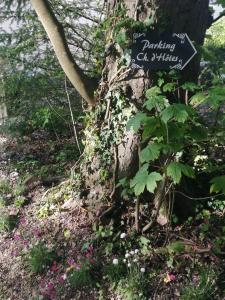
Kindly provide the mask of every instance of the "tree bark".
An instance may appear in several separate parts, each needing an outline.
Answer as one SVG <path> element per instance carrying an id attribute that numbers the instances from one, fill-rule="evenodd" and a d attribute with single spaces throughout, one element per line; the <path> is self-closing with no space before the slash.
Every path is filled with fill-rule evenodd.
<path id="1" fill-rule="evenodd" d="M 87 77 L 82 71 L 76 63 L 73 58 L 68 46 L 65 36 L 63 28 L 56 18 L 52 11 L 50 6 L 47 0 L 31 0 L 32 5 L 38 16 L 50 40 L 58 60 L 62 68 L 74 87 L 83 98 L 90 106 L 94 106 L 95 104 L 94 92 L 96 88 L 95 82 Z"/>
<path id="2" fill-rule="evenodd" d="M 155 26 L 160 25 L 162 21 L 166 23 L 165 30 L 177 33 L 187 33 L 192 41 L 199 45 L 203 45 L 206 30 L 209 24 L 208 0 L 153 0 L 149 1 L 139 0 L 108 0 L 108 12 L 109 16 L 114 16 L 121 3 L 127 8 L 126 12 L 127 16 L 139 21 L 143 21 L 149 17 L 154 16 Z M 99 153 L 96 153 L 89 164 L 85 169 L 86 175 L 85 183 L 88 189 L 97 191 L 97 193 L 89 193 L 90 197 L 95 205 L 104 198 L 106 193 L 113 195 L 111 193 L 119 179 L 126 177 L 131 178 L 137 172 L 139 164 L 138 159 L 138 150 L 140 146 L 139 136 L 127 130 L 123 126 L 124 134 L 116 142 L 109 144 L 106 150 L 111 152 L 111 163 L 108 167 L 110 178 L 102 184 L 100 178 L 101 158 L 99 158 Z M 100 86 L 98 90 L 99 104 L 104 106 L 110 91 L 112 95 L 116 91 L 120 91 L 128 100 L 129 104 L 133 106 L 136 111 L 141 107 L 145 99 L 145 91 L 153 85 L 154 72 L 140 70 L 132 70 L 128 68 L 121 67 L 119 61 L 124 51 L 116 46 L 116 55 L 110 52 L 105 59 L 105 63 Z M 181 81 L 196 81 L 198 77 L 199 69 L 200 56 L 196 56 L 189 65 L 181 73 Z M 107 112 L 101 115 L 107 116 L 108 124 L 109 129 L 113 111 L 112 97 Z M 97 120 L 95 132 L 99 133 L 100 140 L 102 143 L 101 136 L 104 120 Z M 115 201 L 113 205 L 115 208 L 118 204 L 119 193 L 113 192 L 114 200 L 109 198 L 107 203 Z M 88 134 L 87 141 L 87 146 L 94 142 Z M 108 40 L 111 40 L 113 28 L 110 28 L 108 34 Z M 158 204 L 153 202 L 157 210 L 159 211 Z M 114 25 L 120 21 L 116 19 Z M 165 214 L 165 208 L 161 210 Z M 115 147 L 117 155 L 115 155 Z M 116 164 L 116 168 L 112 167 Z M 101 206 L 101 202 L 97 205 Z"/>

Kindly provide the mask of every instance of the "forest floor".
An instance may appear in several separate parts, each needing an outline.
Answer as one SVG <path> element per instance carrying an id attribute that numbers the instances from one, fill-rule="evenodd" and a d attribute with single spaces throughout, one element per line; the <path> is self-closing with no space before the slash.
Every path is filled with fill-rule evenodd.
<path id="1" fill-rule="evenodd" d="M 44 131 L 30 135 L 18 138 L 0 135 L 0 299 L 23 300 L 54 299 L 127 300 L 157 299 L 161 300 L 190 299 L 202 300 L 209 299 L 225 299 L 225 271 L 224 267 L 225 249 L 225 238 L 224 207 L 215 213 L 205 209 L 200 211 L 197 218 L 185 223 L 164 228 L 157 226 L 147 236 L 136 236 L 130 228 L 123 228 L 124 232 L 113 233 L 112 227 L 103 227 L 93 228 L 93 221 L 79 199 L 79 192 L 71 176 L 71 168 L 75 165 L 73 140 L 66 138 L 62 141 L 53 141 Z M 135 267 L 129 266 L 132 254 Z M 122 267 L 123 261 L 128 268 L 128 272 Z M 93 272 L 93 277 L 89 276 Z"/>

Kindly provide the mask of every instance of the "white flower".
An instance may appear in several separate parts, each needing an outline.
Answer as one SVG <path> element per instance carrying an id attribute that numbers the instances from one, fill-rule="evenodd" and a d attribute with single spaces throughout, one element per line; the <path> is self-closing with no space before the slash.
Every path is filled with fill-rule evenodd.
<path id="1" fill-rule="evenodd" d="M 137 262 L 138 260 L 136 258 L 132 261 L 134 262 Z"/>
<path id="2" fill-rule="evenodd" d="M 129 258 L 130 256 L 129 252 L 128 254 L 127 252 L 125 255 L 125 258 Z"/>
<path id="3" fill-rule="evenodd" d="M 129 264 L 126 266 L 131 267 L 131 263 L 127 263 Z"/>
<path id="4" fill-rule="evenodd" d="M 137 249 L 134 250 L 135 254 L 136 254 L 140 251 Z"/>
<path id="5" fill-rule="evenodd" d="M 126 263 L 126 259 L 123 259 L 123 262 Z"/>
<path id="6" fill-rule="evenodd" d="M 114 265 L 118 265 L 119 262 L 118 259 L 114 258 L 116 259 L 113 259 L 113 263 Z"/>
<path id="7" fill-rule="evenodd" d="M 130 250 L 130 254 L 133 255 L 136 253 L 132 250 L 131 252 Z"/>
<path id="8" fill-rule="evenodd" d="M 65 280 L 67 279 L 67 274 L 63 274 L 62 278 Z"/>
<path id="9" fill-rule="evenodd" d="M 145 268 L 143 267 L 139 270 L 143 273 L 145 273 Z"/>
<path id="10" fill-rule="evenodd" d="M 126 237 L 126 233 L 121 233 L 120 238 L 123 239 Z"/>

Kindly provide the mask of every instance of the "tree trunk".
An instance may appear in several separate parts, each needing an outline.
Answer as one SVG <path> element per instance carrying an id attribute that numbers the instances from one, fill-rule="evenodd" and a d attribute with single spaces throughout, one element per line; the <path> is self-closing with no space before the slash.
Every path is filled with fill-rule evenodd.
<path id="1" fill-rule="evenodd" d="M 119 206 L 120 198 L 120 194 L 116 188 L 116 184 L 121 178 L 126 177 L 131 178 L 137 172 L 139 164 L 138 157 L 138 150 L 140 146 L 139 137 L 130 131 L 126 131 L 127 113 L 138 111 L 143 103 L 145 96 L 145 91 L 153 85 L 154 73 L 141 70 L 132 70 L 127 67 L 121 66 L 120 61 L 121 57 L 124 53 L 122 49 L 113 41 L 112 34 L 113 28 L 110 28 L 108 32 L 108 42 L 107 49 L 114 48 L 110 53 L 106 52 L 105 65 L 102 74 L 101 82 L 97 93 L 99 102 L 95 114 L 86 130 L 86 145 L 84 155 L 86 159 L 82 166 L 82 171 L 85 178 L 85 187 L 89 191 L 89 201 L 101 216 L 101 206 L 112 207 Z M 192 41 L 199 45 L 203 44 L 205 34 L 209 21 L 208 0 L 153 0 L 149 1 L 139 0 L 108 0 L 108 10 L 109 18 L 118 14 L 118 10 L 122 9 L 121 4 L 125 6 L 127 16 L 139 21 L 143 21 L 147 18 L 152 16 L 156 25 L 166 24 L 165 30 L 177 33 L 187 33 Z M 196 81 L 198 76 L 199 68 L 200 56 L 196 56 L 189 65 L 181 73 L 182 81 Z M 113 27 L 120 21 L 119 16 L 113 19 Z M 156 207 L 159 203 L 155 203 Z M 110 208 L 106 213 L 110 212 Z"/>

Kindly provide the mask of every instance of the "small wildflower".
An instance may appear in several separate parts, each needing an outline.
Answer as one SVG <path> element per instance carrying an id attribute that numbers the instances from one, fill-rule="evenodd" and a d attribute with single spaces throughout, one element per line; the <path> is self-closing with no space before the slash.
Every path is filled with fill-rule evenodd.
<path id="1" fill-rule="evenodd" d="M 131 263 L 127 263 L 129 264 L 126 266 L 131 267 Z"/>
<path id="2" fill-rule="evenodd" d="M 121 233 L 120 238 L 123 239 L 126 237 L 126 233 Z"/>
<path id="3" fill-rule="evenodd" d="M 139 270 L 143 273 L 145 273 L 145 268 L 143 267 Z"/>
<path id="4" fill-rule="evenodd" d="M 130 254 L 133 255 L 136 253 L 132 250 L 131 252 L 130 250 Z"/>
<path id="5" fill-rule="evenodd" d="M 128 254 L 127 252 L 125 255 L 125 258 L 129 258 L 130 256 L 129 252 Z"/>
<path id="6" fill-rule="evenodd" d="M 126 263 L 126 259 L 123 259 L 123 262 Z"/>
<path id="7" fill-rule="evenodd" d="M 176 276 L 172 274 L 167 274 L 165 278 L 164 279 L 165 284 L 166 283 L 170 283 L 171 281 L 175 281 L 176 280 Z"/>
<path id="8" fill-rule="evenodd" d="M 114 258 L 116 259 L 113 259 L 113 263 L 114 265 L 118 265 L 119 262 L 118 259 Z"/>
<path id="9" fill-rule="evenodd" d="M 75 262 L 73 258 L 69 258 L 67 261 L 69 265 L 74 265 Z"/>
<path id="10" fill-rule="evenodd" d="M 137 262 L 138 260 L 136 258 L 132 261 L 134 262 Z"/>
<path id="11" fill-rule="evenodd" d="M 137 249 L 134 250 L 135 254 L 136 254 L 140 251 Z"/>

